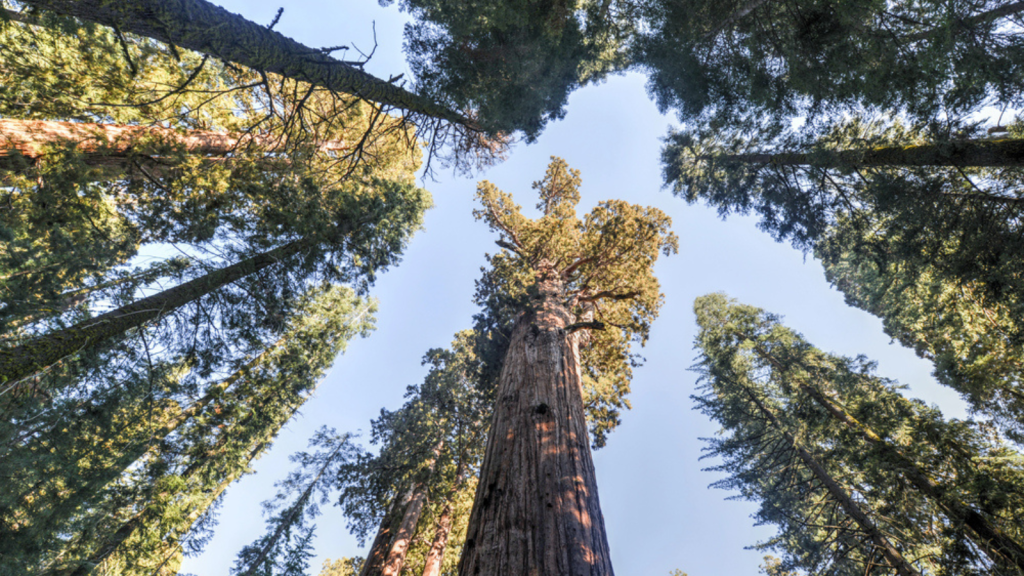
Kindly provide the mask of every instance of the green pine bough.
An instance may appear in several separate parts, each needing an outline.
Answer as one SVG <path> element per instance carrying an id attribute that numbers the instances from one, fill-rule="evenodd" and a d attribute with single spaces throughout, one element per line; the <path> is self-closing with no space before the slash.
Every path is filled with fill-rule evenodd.
<path id="1" fill-rule="evenodd" d="M 21 380 L 54 364 L 63 358 L 84 349 L 95 346 L 121 333 L 140 326 L 207 294 L 296 254 L 314 245 L 312 239 L 300 239 L 233 264 L 93 318 L 78 323 L 65 329 L 36 338 L 20 345 L 0 350 L 0 382 L 9 387 Z"/>
<path id="2" fill-rule="evenodd" d="M 135 34 L 195 51 L 257 70 L 307 82 L 331 90 L 357 96 L 366 100 L 443 120 L 469 128 L 477 129 L 473 121 L 426 98 L 408 91 L 393 83 L 373 76 L 357 67 L 334 58 L 322 50 L 311 48 L 204 0 L 25 0 L 25 5 L 112 27 L 116 30 Z"/>

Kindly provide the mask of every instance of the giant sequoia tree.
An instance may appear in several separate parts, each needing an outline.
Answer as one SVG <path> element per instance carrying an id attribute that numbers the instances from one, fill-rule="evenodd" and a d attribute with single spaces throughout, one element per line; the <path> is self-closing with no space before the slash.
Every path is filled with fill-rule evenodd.
<path id="1" fill-rule="evenodd" d="M 542 181 L 536 183 L 541 214 L 535 221 L 526 217 L 510 196 L 484 181 L 477 191 L 482 207 L 475 214 L 501 235 L 502 252 L 489 258 L 491 266 L 480 286 L 501 285 L 517 315 L 498 381 L 494 415 L 459 570 L 460 574 L 612 574 L 588 437 L 582 393 L 585 378 L 606 382 L 618 397 L 627 392 L 631 371 L 630 343 L 644 343 L 662 300 L 652 268 L 659 255 L 676 251 L 676 237 L 668 231 L 670 220 L 661 211 L 612 200 L 600 203 L 581 220 L 574 213 L 579 200 L 579 175 L 559 159 L 553 159 Z M 514 526 L 530 526 L 526 531 L 508 529 Z"/>

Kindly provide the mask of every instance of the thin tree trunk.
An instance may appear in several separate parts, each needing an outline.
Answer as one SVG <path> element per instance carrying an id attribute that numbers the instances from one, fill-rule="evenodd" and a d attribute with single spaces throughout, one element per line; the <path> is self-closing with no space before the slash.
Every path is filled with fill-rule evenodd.
<path id="1" fill-rule="evenodd" d="M 945 487 L 937 483 L 907 457 L 901 451 L 851 415 L 816 388 L 802 379 L 793 381 L 833 417 L 855 432 L 884 455 L 888 461 L 898 467 L 910 483 L 940 506 L 953 522 L 962 522 L 974 532 L 972 539 L 995 564 L 1024 570 L 1024 549 L 981 514 L 949 494 Z M 757 353 L 781 370 L 782 366 L 773 356 L 759 347 L 754 347 Z"/>
<path id="2" fill-rule="evenodd" d="M 537 283 L 538 292 L 529 309 L 517 319 L 499 379 L 495 411 L 459 568 L 460 576 L 609 576 L 613 574 L 598 494 L 582 400 L 578 335 L 565 333 L 571 318 L 563 303 L 563 288 L 556 272 L 543 264 Z"/>
<path id="3" fill-rule="evenodd" d="M 441 568 L 453 523 L 453 505 L 452 500 L 465 481 L 467 474 L 465 462 L 460 460 L 456 474 L 455 483 L 438 519 L 436 524 L 435 533 L 426 557 L 422 576 L 440 576 Z"/>
<path id="4" fill-rule="evenodd" d="M 67 356 L 98 345 L 110 338 L 165 315 L 222 287 L 274 264 L 312 246 L 312 240 L 301 239 L 218 270 L 93 318 L 84 321 L 62 330 L 41 336 L 15 347 L 0 349 L 0 383 L 4 383 L 7 395 L 18 381 L 50 366 Z"/>
<path id="5" fill-rule="evenodd" d="M 745 389 L 748 396 L 760 411 L 783 436 L 802 462 L 822 484 L 843 510 L 862 530 L 900 576 L 923 576 L 902 555 L 853 499 L 848 492 L 839 485 L 817 461 L 814 457 L 800 446 L 792 434 L 784 427 L 770 410 L 749 390 Z"/>
<path id="6" fill-rule="evenodd" d="M 352 65 L 339 61 L 323 51 L 311 48 L 204 0 L 25 0 L 23 4 L 93 22 L 209 55 L 253 69 L 307 82 L 331 90 L 354 95 L 367 100 L 440 119 L 471 128 L 475 126 L 472 121 L 425 98 L 407 91 L 395 84 L 375 77 Z"/>
<path id="7" fill-rule="evenodd" d="M 822 167 L 865 166 L 948 166 L 971 167 L 1001 167 L 1024 166 L 1024 139 L 1001 139 L 997 140 L 973 140 L 953 141 L 937 144 L 846 150 L 833 152 L 799 153 L 716 155 L 697 156 L 695 160 L 712 160 L 726 164 L 744 163 L 783 166 L 817 166 Z"/>
<path id="8" fill-rule="evenodd" d="M 166 275 L 179 266 L 169 267 L 167 261 L 156 265 L 137 274 L 115 279 L 107 282 L 67 292 L 60 295 L 60 301 L 43 305 L 31 312 L 25 313 L 16 313 L 15 317 L 0 326 L 6 332 L 31 324 L 46 317 L 61 314 L 84 302 L 90 293 L 132 282 L 148 283 Z M 193 264 L 187 261 L 180 269 L 189 268 Z M 6 338 L 5 334 L 0 334 L 0 340 Z"/>
<path id="9" fill-rule="evenodd" d="M 182 148 L 189 153 L 223 157 L 250 143 L 274 149 L 280 144 L 278 139 L 265 136 L 198 130 L 180 131 L 159 127 L 33 120 L 0 119 L 0 169 L 15 169 L 20 167 L 19 156 L 31 162 L 37 161 L 45 155 L 47 147 L 73 141 L 88 164 L 124 167 L 126 160 L 134 153 L 147 151 L 138 147 L 139 138 L 150 138 L 147 149 L 155 144 Z M 342 142 L 324 142 L 319 148 L 324 151 L 344 150 L 347 146 Z"/>
<path id="10" fill-rule="evenodd" d="M 404 517 L 405 511 L 409 504 L 414 492 L 411 486 L 402 496 L 394 501 L 383 519 L 373 542 L 360 571 L 359 576 L 368 576 L 380 573 L 388 557 L 394 537 L 394 524 L 399 517 Z"/>
<path id="11" fill-rule="evenodd" d="M 426 557 L 422 576 L 440 576 L 441 567 L 452 526 L 452 504 L 449 500 L 445 505 L 437 521 L 434 537 Z"/>
<path id="12" fill-rule="evenodd" d="M 393 540 L 389 553 L 380 572 L 381 576 L 399 576 L 404 565 L 411 540 L 415 533 L 418 522 L 427 500 L 428 492 L 426 482 L 420 482 L 415 485 L 412 496 L 406 508 L 401 522 Z"/>

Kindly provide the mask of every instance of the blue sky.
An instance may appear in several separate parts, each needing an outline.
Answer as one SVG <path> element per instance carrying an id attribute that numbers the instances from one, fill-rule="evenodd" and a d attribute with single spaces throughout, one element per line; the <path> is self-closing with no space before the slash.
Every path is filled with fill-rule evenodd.
<path id="1" fill-rule="evenodd" d="M 204 576 L 225 576 L 237 552 L 264 531 L 259 502 L 274 495 L 273 483 L 288 474 L 288 455 L 303 448 L 314 430 L 325 424 L 341 431 L 365 430 L 382 407 L 398 408 L 406 386 L 420 381 L 425 372 L 419 361 L 426 349 L 448 345 L 456 331 L 469 327 L 475 308 L 470 299 L 486 252 L 496 252 L 495 237 L 471 217 L 476 181 L 487 179 L 528 207 L 536 202 L 529 184 L 541 178 L 551 155 L 560 156 L 583 174 L 581 214 L 601 200 L 614 198 L 661 208 L 673 218 L 673 228 L 680 238 L 680 253 L 657 263 L 666 303 L 644 351 L 648 363 L 634 373 L 632 409 L 595 458 L 601 499 L 616 572 L 621 575 L 665 575 L 678 567 L 692 576 L 756 575 L 762 554 L 743 548 L 771 535 L 771 527 L 753 527 L 751 503 L 724 500 L 733 494 L 707 487 L 720 477 L 700 470 L 712 463 L 700 460 L 700 437 L 713 436 L 716 427 L 692 409 L 695 322 L 691 308 L 695 297 L 717 291 L 784 316 L 786 323 L 823 349 L 845 355 L 865 354 L 879 363 L 879 373 L 911 386 L 910 394 L 941 406 L 948 417 L 964 417 L 963 405 L 952 391 L 934 384 L 928 364 L 884 336 L 879 320 L 845 305 L 841 294 L 828 286 L 819 263 L 758 230 L 754 218 L 735 217 L 723 222 L 710 208 L 687 204 L 662 188 L 659 159 L 661 140 L 674 118 L 660 114 L 645 93 L 643 76 L 628 73 L 571 95 L 565 119 L 551 124 L 533 145 L 517 144 L 507 161 L 469 178 L 442 171 L 424 185 L 433 193 L 436 206 L 426 217 L 426 228 L 413 241 L 401 265 L 381 277 L 373 293 L 379 300 L 378 329 L 367 339 L 352 343 L 298 417 L 284 429 L 271 451 L 255 464 L 256 471 L 228 490 L 215 537 L 201 556 L 187 559 L 182 571 Z M 401 54 L 403 16 L 394 5 L 383 9 L 373 0 L 291 0 L 276 30 L 312 47 L 352 44 L 367 52 L 373 47 L 374 21 L 378 46 L 367 71 L 383 77 L 409 71 Z M 364 554 L 345 530 L 338 508 L 327 507 L 319 521 L 314 568 L 325 559 Z M 270 23 L 281 0 L 223 0 L 217 3 L 256 22 Z"/>

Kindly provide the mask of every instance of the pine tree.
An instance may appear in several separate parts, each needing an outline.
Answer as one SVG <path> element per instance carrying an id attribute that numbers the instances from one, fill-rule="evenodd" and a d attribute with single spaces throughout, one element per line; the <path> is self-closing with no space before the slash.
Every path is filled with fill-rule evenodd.
<path id="1" fill-rule="evenodd" d="M 979 283 L 950 278 L 933 264 L 905 260 L 886 237 L 844 226 L 824 240 L 815 251 L 825 267 L 826 278 L 844 294 L 847 303 L 880 317 L 888 335 L 934 363 L 936 380 L 960 392 L 974 413 L 991 418 L 1007 436 L 1019 444 L 1024 444 L 1024 392 L 1021 388 L 1021 359 L 1024 355 L 1019 334 L 1019 317 L 1014 314 L 1015 307 L 983 297 L 985 287 Z"/>
<path id="2" fill-rule="evenodd" d="M 345 465 L 359 453 L 348 435 L 339 435 L 333 430 L 321 428 L 309 442 L 311 448 L 319 448 L 314 454 L 303 452 L 291 456 L 290 460 L 298 464 L 298 469 L 290 473 L 287 478 L 277 483 L 279 490 L 274 499 L 263 503 L 264 513 L 272 515 L 268 521 L 268 533 L 241 551 L 232 570 L 233 574 L 244 576 L 269 576 L 277 574 L 284 576 L 302 576 L 308 567 L 295 562 L 307 549 L 314 526 L 309 523 L 319 515 L 319 507 L 330 500 L 332 484 L 339 468 Z"/>
<path id="3" fill-rule="evenodd" d="M 976 145 L 998 145 L 998 141 L 959 140 L 928 127 L 912 127 L 887 119 L 853 119 L 841 124 L 804 127 L 804 134 L 766 132 L 755 138 L 734 137 L 731 132 L 686 132 L 673 135 L 664 155 L 666 180 L 691 202 L 701 198 L 718 207 L 720 214 L 757 212 L 762 227 L 778 239 L 787 239 L 822 259 L 833 282 L 847 293 L 849 302 L 884 318 L 888 333 L 935 362 L 940 381 L 962 392 L 977 412 L 996 418 L 1005 432 L 1020 438 L 1022 396 L 1016 377 L 1022 327 L 1017 323 L 1024 299 L 1019 223 L 1020 167 L 975 167 L 954 157 Z M 923 166 L 906 157 L 899 164 L 872 165 L 871 155 L 884 155 L 899 147 L 945 158 Z"/>
<path id="4" fill-rule="evenodd" d="M 68 523 L 47 528 L 76 537 L 49 551 L 46 562 L 30 563 L 43 573 L 84 574 L 98 566 L 118 570 L 124 574 L 143 574 L 192 546 L 202 544 L 202 536 L 196 537 L 197 525 L 213 522 L 213 507 L 220 494 L 249 467 L 249 463 L 265 451 L 280 428 L 312 393 L 323 374 L 350 338 L 366 332 L 372 324 L 371 308 L 350 290 L 333 287 L 307 297 L 281 344 L 242 368 L 232 380 L 213 387 L 213 399 L 202 397 L 186 408 L 168 412 L 172 417 L 185 416 L 172 432 L 152 442 L 132 466 L 121 469 L 117 478 L 89 496 L 87 507 L 79 506 Z M 127 430 L 122 439 L 102 438 L 112 448 L 124 450 L 141 439 Z"/>
<path id="5" fill-rule="evenodd" d="M 427 99 L 407 91 L 392 82 L 378 79 L 352 65 L 337 60 L 327 51 L 309 48 L 277 33 L 268 27 L 256 24 L 203 0 L 183 0 L 175 3 L 157 2 L 144 3 L 74 2 L 31 0 L 26 5 L 100 24 L 212 56 L 226 62 L 231 62 L 259 71 L 303 80 L 329 90 L 349 94 L 388 106 L 470 127 L 472 122 L 456 112 L 438 106 Z"/>
<path id="6" fill-rule="evenodd" d="M 100 344 L 105 340 L 156 319 L 244 277 L 289 260 L 312 261 L 314 266 L 323 266 L 323 250 L 348 249 L 351 253 L 346 258 L 357 262 L 356 267 L 368 272 L 392 263 L 410 231 L 419 225 L 424 204 L 423 193 L 414 187 L 382 183 L 380 194 L 366 199 L 354 199 L 337 214 L 337 228 L 324 231 L 321 235 L 302 238 L 205 274 L 187 282 L 62 330 L 41 336 L 22 344 L 0 350 L 0 372 L 7 387 L 15 387 L 20 380 L 47 367 L 72 353 Z M 384 246 L 391 250 L 380 251 Z"/>
<path id="7" fill-rule="evenodd" d="M 775 420 L 791 418 L 792 433 L 828 454 L 828 463 L 847 468 L 846 476 L 857 480 L 863 498 L 872 503 L 891 526 L 892 533 L 908 546 L 917 541 L 918 558 L 945 573 L 971 573 L 982 570 L 990 573 L 1017 574 L 1023 571 L 1018 491 L 1024 470 L 1013 463 L 1013 452 L 981 435 L 970 423 L 946 422 L 937 411 L 903 398 L 894 384 L 872 375 L 872 364 L 863 358 L 851 359 L 825 354 L 779 323 L 778 318 L 753 307 L 739 305 L 718 294 L 701 297 L 695 305 L 700 325 L 701 371 L 708 380 L 709 393 L 700 398 L 702 409 L 713 411 L 712 385 L 721 403 L 726 385 L 734 387 L 749 399 L 761 396 L 757 408 Z M 919 555 L 934 528 L 916 518 L 926 509 L 939 516 L 943 542 L 931 559 Z"/>
<path id="8" fill-rule="evenodd" d="M 495 412 L 459 569 L 460 574 L 489 573 L 612 573 L 598 498 L 581 392 L 584 373 L 596 381 L 604 378 L 619 397 L 628 390 L 632 342 L 643 343 L 662 300 L 651 267 L 660 253 L 669 254 L 676 250 L 676 238 L 668 231 L 669 219 L 660 211 L 615 201 L 602 202 L 582 220 L 576 217 L 580 179 L 561 159 L 553 159 L 543 180 L 535 183 L 542 217 L 530 221 L 509 196 L 485 181 L 477 188 L 482 207 L 475 215 L 501 234 L 502 253 L 489 258 L 491 266 L 481 284 L 487 299 L 489 287 L 499 285 L 518 315 L 498 380 Z M 513 525 L 534 527 L 529 533 L 516 535 L 499 527 Z"/>

